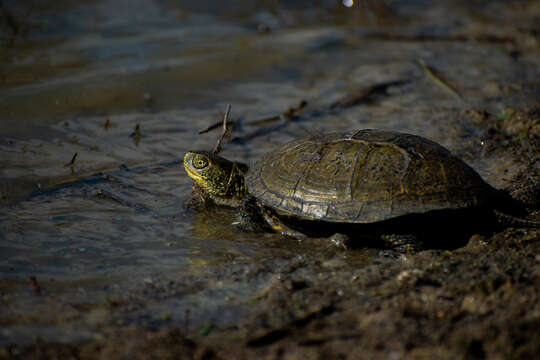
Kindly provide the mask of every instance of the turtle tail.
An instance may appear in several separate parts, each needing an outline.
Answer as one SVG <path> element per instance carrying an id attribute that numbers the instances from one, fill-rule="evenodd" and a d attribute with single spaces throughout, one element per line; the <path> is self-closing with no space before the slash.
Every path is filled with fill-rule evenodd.
<path id="1" fill-rule="evenodd" d="M 519 193 L 515 191 L 510 195 L 507 191 L 494 189 L 496 192 L 492 199 L 493 203 L 491 204 L 496 221 L 503 227 L 515 227 L 540 228 L 540 221 L 527 219 L 525 218 L 529 213 L 532 208 L 538 208 L 540 196 L 540 186 L 536 185 L 532 186 L 524 186 L 519 188 Z"/>
<path id="2" fill-rule="evenodd" d="M 540 221 L 530 220 L 510 215 L 501 211 L 495 209 L 494 212 L 497 222 L 505 227 L 517 227 L 536 228 L 540 228 Z"/>

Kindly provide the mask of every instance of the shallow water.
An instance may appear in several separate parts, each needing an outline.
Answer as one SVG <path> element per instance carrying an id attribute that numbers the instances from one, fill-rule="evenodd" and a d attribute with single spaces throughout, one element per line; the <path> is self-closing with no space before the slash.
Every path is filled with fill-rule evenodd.
<path id="1" fill-rule="evenodd" d="M 185 296 L 165 297 L 108 321 L 164 324 L 161 314 L 172 316 L 175 325 L 190 329 L 209 323 L 229 325 L 248 311 L 242 304 L 276 280 L 266 272 L 255 284 L 234 280 L 234 274 L 306 259 L 345 261 L 352 269 L 371 263 L 378 253 L 370 249 L 344 254 L 317 240 L 300 242 L 275 235 L 242 233 L 230 224 L 236 219 L 233 210 L 199 214 L 187 210 L 184 203 L 193 184 L 183 171 L 181 159 L 188 149 L 211 149 L 219 135 L 215 132 L 198 136 L 198 131 L 219 120 L 227 103 L 232 104 L 232 117 L 242 124 L 234 133 L 242 136 L 257 128 L 247 122 L 280 113 L 306 99 L 309 103 L 304 115 L 263 136 L 224 145 L 223 155 L 250 163 L 279 144 L 306 134 L 362 128 L 378 128 L 409 132 L 429 137 L 465 157 L 491 184 L 501 187 L 518 166 L 503 157 L 481 158 L 470 154 L 481 153 L 481 129 L 466 121 L 455 121 L 462 110 L 480 106 L 498 114 L 507 106 L 524 106 L 532 100 L 511 90 L 516 83 L 525 89 L 538 74 L 537 61 L 525 54 L 517 67 L 508 42 L 478 43 L 470 41 L 397 41 L 376 39 L 377 31 L 401 32 L 446 35 L 469 31 L 475 35 L 474 14 L 467 7 L 456 7 L 442 20 L 440 7 L 424 9 L 424 19 L 409 17 L 424 6 L 421 1 L 395 8 L 396 23 L 376 27 L 376 9 L 346 10 L 330 1 L 327 9 L 294 2 L 282 7 L 271 1 L 257 7 L 241 0 L 225 10 L 214 2 L 125 1 L 107 0 L 74 5 L 60 1 L 55 9 L 33 9 L 7 1 L 6 7 L 19 22 L 17 31 L 3 26 L 2 82 L 0 86 L 0 187 L 3 205 L 0 209 L 0 291 L 4 297 L 0 344 L 31 342 L 36 337 L 64 341 L 87 338 L 99 331 L 99 314 L 91 311 L 82 318 L 69 309 L 118 301 L 133 301 L 155 282 L 185 284 Z M 358 106 L 330 111 L 320 110 L 356 89 L 396 79 L 406 81 Z M 462 100 L 431 82 L 417 63 L 420 57 L 446 75 L 462 95 Z M 35 275 L 42 289 L 40 297 L 34 295 L 27 281 Z M 130 136 L 138 123 L 142 137 Z M 73 169 L 65 165 L 78 153 Z M 399 16 L 408 17 L 406 27 Z"/>

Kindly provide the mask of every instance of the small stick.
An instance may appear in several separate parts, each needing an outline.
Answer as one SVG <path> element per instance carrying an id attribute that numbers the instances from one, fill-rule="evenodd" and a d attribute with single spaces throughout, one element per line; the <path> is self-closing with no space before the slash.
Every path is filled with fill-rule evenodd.
<path id="1" fill-rule="evenodd" d="M 140 128 L 140 126 L 137 122 L 135 129 L 129 136 L 132 140 L 137 147 L 141 139 L 142 135 Z"/>
<path id="2" fill-rule="evenodd" d="M 367 97 L 375 92 L 375 88 L 372 86 L 371 86 L 357 90 L 355 93 L 346 96 L 331 104 L 329 109 L 334 109 L 340 107 L 345 108 L 353 106 L 358 104 L 367 98 Z"/>
<path id="3" fill-rule="evenodd" d="M 272 116 L 255 120 L 249 122 L 248 125 L 256 125 L 258 126 L 263 125 L 277 121 L 279 121 L 282 119 L 282 115 L 274 115 L 276 116 Z"/>
<path id="4" fill-rule="evenodd" d="M 267 135 L 275 131 L 282 129 L 290 123 L 287 122 L 280 122 L 268 127 L 261 127 L 251 132 L 238 136 L 232 138 L 231 142 L 236 143 L 243 143 L 254 138 L 262 136 Z"/>
<path id="5" fill-rule="evenodd" d="M 300 115 L 302 111 L 308 104 L 306 100 L 301 100 L 299 104 L 295 107 L 290 107 L 284 112 L 278 115 L 268 117 L 254 120 L 247 122 L 246 125 L 253 125 L 260 126 L 268 124 L 273 122 L 285 120 L 287 121 L 292 120 L 296 117 Z M 219 127 L 224 122 L 220 121 L 210 125 L 204 129 L 199 131 L 198 134 L 203 134 L 211 131 Z M 229 125 L 235 124 L 235 120 L 228 120 Z"/>
<path id="6" fill-rule="evenodd" d="M 204 134 L 213 130 L 217 128 L 221 125 L 222 125 L 222 121 L 220 121 L 212 124 L 206 128 L 198 132 L 199 135 Z"/>
<path id="7" fill-rule="evenodd" d="M 213 150 L 213 155 L 217 155 L 220 152 L 221 148 L 221 144 L 227 132 L 227 122 L 229 115 L 231 107 L 231 104 L 228 104 L 226 110 L 223 120 L 223 130 L 221 136 L 215 146 Z"/>
<path id="8" fill-rule="evenodd" d="M 41 290 L 39 285 L 35 276 L 31 276 L 29 280 L 30 280 L 30 284 L 33 291 L 36 295 L 39 295 Z"/>
<path id="9" fill-rule="evenodd" d="M 129 136 L 131 138 L 139 138 L 143 135 L 142 134 L 140 130 L 140 126 L 137 122 L 135 129 Z"/>
<path id="10" fill-rule="evenodd" d="M 309 103 L 305 100 L 301 100 L 299 104 L 295 107 L 290 107 L 284 112 L 279 115 L 269 117 L 255 120 L 248 122 L 247 125 L 262 125 L 273 122 L 283 120 L 292 120 L 299 115 L 302 111 Z"/>
<path id="11" fill-rule="evenodd" d="M 480 34 L 476 35 L 472 34 L 456 35 L 432 35 L 416 34 L 410 35 L 379 32 L 373 32 L 362 36 L 362 38 L 367 39 L 398 41 L 421 42 L 430 42 L 434 41 L 443 42 L 468 42 L 472 41 L 486 43 L 514 43 L 517 41 L 514 37 L 508 36 L 502 36 L 486 34 Z"/>
<path id="12" fill-rule="evenodd" d="M 77 156 L 78 154 L 78 152 L 76 152 L 73 156 L 70 162 L 67 163 L 63 166 L 66 167 L 73 167 Z"/>
<path id="13" fill-rule="evenodd" d="M 460 100 L 463 100 L 462 96 L 453 88 L 439 76 L 436 75 L 427 65 L 424 61 L 423 59 L 418 59 L 418 62 L 421 67 L 426 75 L 437 85 Z"/>
<path id="14" fill-rule="evenodd" d="M 77 151 L 73 156 L 70 162 L 64 165 L 65 169 L 66 167 L 70 167 L 72 175 L 75 173 L 75 167 L 74 169 L 75 164 L 75 161 L 77 157 L 78 153 Z"/>
<path id="15" fill-rule="evenodd" d="M 347 108 L 361 103 L 368 100 L 369 97 L 375 94 L 385 93 L 389 87 L 403 85 L 409 82 L 408 80 L 394 80 L 373 85 L 358 89 L 357 90 L 333 103 L 329 107 L 330 109 L 341 108 Z"/>

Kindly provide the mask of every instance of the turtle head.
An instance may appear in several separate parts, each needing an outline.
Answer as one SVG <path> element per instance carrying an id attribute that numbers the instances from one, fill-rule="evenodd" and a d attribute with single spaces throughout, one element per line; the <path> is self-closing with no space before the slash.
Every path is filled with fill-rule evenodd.
<path id="1" fill-rule="evenodd" d="M 207 151 L 194 151 L 186 153 L 184 157 L 184 166 L 187 173 L 203 191 L 209 195 L 218 204 L 233 206 L 237 206 L 247 194 L 244 178 L 248 169 L 247 165 L 237 162 L 233 162 Z"/>

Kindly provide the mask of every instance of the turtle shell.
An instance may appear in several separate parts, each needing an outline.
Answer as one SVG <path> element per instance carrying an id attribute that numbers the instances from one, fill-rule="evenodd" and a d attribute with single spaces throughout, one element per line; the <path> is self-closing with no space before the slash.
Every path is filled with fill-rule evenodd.
<path id="1" fill-rule="evenodd" d="M 418 136 L 395 132 L 366 129 L 357 131 L 303 137 L 279 147 L 251 167 L 245 179 L 249 193 L 279 213 L 300 218 L 345 223 L 372 223 L 409 214 L 420 214 L 436 210 L 473 208 L 484 205 L 494 194 L 495 190 L 489 185 L 470 167 L 439 144 Z"/>

